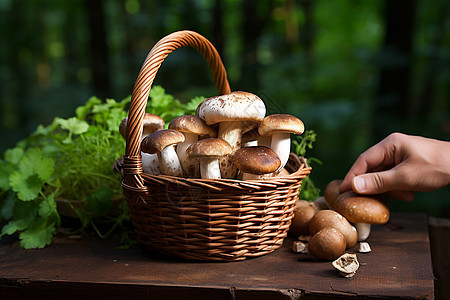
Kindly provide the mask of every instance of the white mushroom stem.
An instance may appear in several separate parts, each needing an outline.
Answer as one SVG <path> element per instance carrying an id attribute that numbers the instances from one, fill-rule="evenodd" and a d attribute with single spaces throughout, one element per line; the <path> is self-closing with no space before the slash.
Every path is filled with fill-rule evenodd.
<path id="1" fill-rule="evenodd" d="M 176 148 L 176 152 L 182 168 L 184 172 L 185 177 L 190 177 L 197 178 L 200 176 L 198 163 L 196 160 L 192 160 L 187 157 L 186 150 L 190 145 L 198 141 L 198 135 L 192 133 L 188 133 L 184 132 L 185 141 L 177 144 Z"/>
<path id="2" fill-rule="evenodd" d="M 290 151 L 291 145 L 290 137 L 290 133 L 282 132 L 274 132 L 272 135 L 271 146 L 272 150 L 274 150 L 278 155 L 281 161 L 281 164 L 278 170 L 281 170 L 286 164 L 289 158 Z"/>
<path id="3" fill-rule="evenodd" d="M 182 177 L 183 173 L 181 165 L 175 150 L 175 148 L 172 144 L 171 146 L 165 147 L 162 151 L 157 154 L 161 171 L 162 174 L 167 175 L 179 177 Z"/>
<path id="4" fill-rule="evenodd" d="M 241 147 L 242 124 L 238 121 L 225 121 L 219 123 L 218 137 L 224 140 L 229 143 L 232 149 L 232 154 Z M 234 165 L 232 161 L 232 155 L 220 158 L 220 165 L 223 178 L 235 178 L 237 172 L 237 168 Z"/>
<path id="5" fill-rule="evenodd" d="M 219 123 L 218 134 L 218 138 L 220 138 L 224 140 L 229 143 L 233 150 L 233 152 L 240 148 L 241 144 L 242 125 L 240 121 L 225 121 Z"/>
<path id="6" fill-rule="evenodd" d="M 161 172 L 160 168 L 157 154 L 151 154 L 143 152 L 141 152 L 143 172 L 149 174 L 153 175 L 157 175 L 161 174 Z"/>
<path id="7" fill-rule="evenodd" d="M 369 237 L 371 229 L 371 224 L 363 223 L 355 223 L 354 226 L 357 230 L 358 236 L 358 241 L 364 241 Z"/>
<path id="8" fill-rule="evenodd" d="M 217 158 L 209 157 L 204 157 L 200 158 L 200 168 L 201 178 L 206 179 L 220 179 L 221 177 L 221 173 L 219 165 L 219 162 Z"/>

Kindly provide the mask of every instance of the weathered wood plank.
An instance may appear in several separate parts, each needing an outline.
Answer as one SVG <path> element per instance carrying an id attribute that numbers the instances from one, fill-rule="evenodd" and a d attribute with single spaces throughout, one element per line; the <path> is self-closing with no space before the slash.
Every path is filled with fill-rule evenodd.
<path id="1" fill-rule="evenodd" d="M 40 250 L 22 250 L 16 244 L 0 244 L 0 294 L 8 297 L 49 295 L 60 299 L 67 295 L 77 295 L 92 298 L 103 296 L 110 298 L 145 297 L 164 299 L 253 299 L 259 297 L 263 299 L 322 299 L 329 297 L 336 299 L 363 299 L 395 298 L 434 299 L 434 285 L 426 216 L 422 214 L 393 214 L 389 225 L 375 226 L 369 240 L 373 252 L 358 255 L 361 266 L 354 278 L 340 278 L 329 262 L 319 261 L 308 255 L 292 253 L 291 248 L 292 239 L 287 239 L 282 248 L 269 255 L 237 262 L 219 263 L 181 261 L 164 257 L 147 251 L 138 246 L 128 250 L 118 250 L 114 241 L 105 241 L 90 237 L 77 240 L 58 237 L 51 246 Z"/>

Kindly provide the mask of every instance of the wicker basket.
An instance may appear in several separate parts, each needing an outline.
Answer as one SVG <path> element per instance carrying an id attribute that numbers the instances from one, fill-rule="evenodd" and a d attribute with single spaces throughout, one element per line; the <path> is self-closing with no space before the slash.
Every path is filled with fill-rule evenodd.
<path id="1" fill-rule="evenodd" d="M 145 60 L 134 87 L 128 119 L 126 154 L 123 158 L 123 178 L 122 185 L 138 240 L 146 247 L 170 256 L 187 259 L 214 261 L 237 261 L 270 253 L 281 246 L 289 228 L 302 181 L 311 171 L 304 160 L 292 154 L 286 167 L 291 174 L 285 177 L 245 181 L 230 179 L 197 179 L 183 178 L 161 175 L 156 176 L 143 173 L 140 152 L 142 122 L 150 89 L 156 74 L 166 56 L 177 48 L 188 46 L 197 50 L 209 64 L 219 94 L 229 93 L 230 89 L 223 64 L 217 52 L 210 42 L 202 36 L 192 31 L 181 31 L 170 34 L 159 41 L 152 49 Z"/>

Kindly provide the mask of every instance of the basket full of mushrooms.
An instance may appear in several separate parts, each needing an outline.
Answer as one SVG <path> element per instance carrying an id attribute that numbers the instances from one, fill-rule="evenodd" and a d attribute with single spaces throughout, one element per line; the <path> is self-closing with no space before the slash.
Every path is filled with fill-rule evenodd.
<path id="1" fill-rule="evenodd" d="M 218 53 L 209 41 L 197 33 L 190 31 L 180 31 L 168 35 L 155 44 L 144 62 L 134 87 L 128 117 L 121 123 L 121 132 L 126 140 L 126 152 L 121 163 L 122 185 L 138 240 L 146 247 L 170 256 L 187 259 L 215 261 L 237 261 L 270 253 L 281 246 L 290 226 L 303 179 L 309 174 L 311 169 L 303 158 L 290 153 L 290 134 L 301 134 L 304 129 L 302 121 L 293 116 L 285 114 L 266 115 L 265 103 L 257 96 L 247 92 L 231 92 L 224 67 Z M 209 64 L 219 95 L 205 100 L 198 106 L 195 115 L 178 116 L 167 125 L 159 117 L 145 112 L 149 92 L 156 74 L 166 56 L 174 50 L 187 45 L 198 51 Z"/>

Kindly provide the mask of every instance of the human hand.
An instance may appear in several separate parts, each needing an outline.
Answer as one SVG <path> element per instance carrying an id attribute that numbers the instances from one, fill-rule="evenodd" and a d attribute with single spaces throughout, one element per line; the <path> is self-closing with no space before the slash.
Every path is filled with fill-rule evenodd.
<path id="1" fill-rule="evenodd" d="M 429 191 L 436 190 L 450 184 L 450 142 L 443 141 L 416 136 L 412 136 L 399 133 L 393 133 L 360 155 L 346 175 L 340 187 L 340 191 L 343 192 L 351 189 L 358 194 L 377 194 L 386 193 L 389 197 L 401 200 L 413 201 L 415 191 Z"/>

